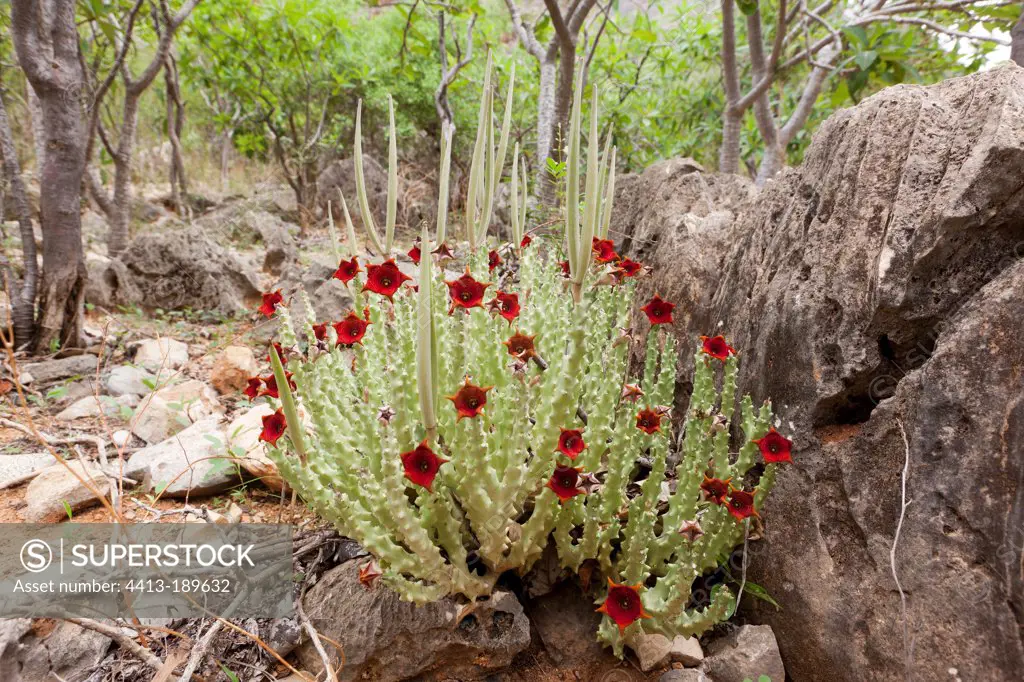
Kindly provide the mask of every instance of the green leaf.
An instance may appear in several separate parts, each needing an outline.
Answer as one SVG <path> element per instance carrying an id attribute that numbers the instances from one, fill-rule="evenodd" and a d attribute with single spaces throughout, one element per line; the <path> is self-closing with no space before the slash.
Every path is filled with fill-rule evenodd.
<path id="1" fill-rule="evenodd" d="M 750 16 L 757 12 L 759 5 L 758 0 L 736 0 L 736 3 L 742 13 L 746 16 Z"/>
<path id="2" fill-rule="evenodd" d="M 860 69 L 866 71 L 875 63 L 878 58 L 878 53 L 873 50 L 865 50 L 854 55 L 853 59 Z"/>
<path id="3" fill-rule="evenodd" d="M 229 669 L 222 663 L 218 661 L 218 665 L 221 669 L 224 674 L 229 680 L 231 682 L 240 682 L 237 674 L 233 672 Z"/>
<path id="4" fill-rule="evenodd" d="M 868 46 L 868 40 L 867 33 L 864 27 L 860 26 L 847 26 L 842 28 L 842 32 L 865 48 Z"/>
<path id="5" fill-rule="evenodd" d="M 61 500 L 62 504 L 69 520 L 73 520 L 73 513 L 71 505 L 65 500 Z"/>

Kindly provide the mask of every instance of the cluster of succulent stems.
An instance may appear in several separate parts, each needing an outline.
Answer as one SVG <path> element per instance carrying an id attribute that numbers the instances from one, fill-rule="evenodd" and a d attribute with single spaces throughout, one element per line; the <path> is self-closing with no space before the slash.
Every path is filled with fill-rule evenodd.
<path id="1" fill-rule="evenodd" d="M 456 594 L 470 600 L 489 594 L 505 572 L 526 573 L 552 542 L 563 566 L 584 576 L 603 575 L 602 583 L 590 582 L 603 618 L 597 637 L 621 656 L 625 642 L 640 632 L 693 636 L 730 617 L 737 605 L 730 587 L 719 584 L 706 601 L 694 600 L 690 587 L 702 576 L 717 569 L 749 532 L 776 477 L 776 467 L 790 458 L 791 443 L 773 429 L 771 408 L 736 396 L 738 357 L 722 336 L 696 340 L 694 384 L 685 415 L 674 415 L 679 350 L 671 332 L 674 304 L 656 295 L 643 306 L 646 330 L 629 328 L 637 278 L 647 275 L 647 267 L 617 255 L 609 237 L 616 157 L 609 136 L 599 150 L 597 98 L 593 97 L 584 180 L 580 138 L 582 87 L 577 86 L 568 145 L 564 238 L 550 250 L 530 246 L 524 169 L 513 152 L 509 241 L 488 235 L 507 148 L 512 96 L 510 82 L 496 146 L 489 63 L 470 173 L 463 243 L 447 238 L 451 130 L 443 134 L 437 225 L 421 227 L 418 244 L 408 253 L 416 268 L 405 272 L 394 258 L 396 153 L 392 112 L 388 197 L 384 239 L 376 231 L 363 183 L 357 114 L 355 157 L 359 209 L 375 259 L 361 252 L 344 197 L 339 197 L 346 230 L 344 241 L 330 228 L 340 266 L 334 276 L 350 288 L 355 306 L 340 322 L 318 320 L 303 292 L 287 303 L 278 291 L 266 294 L 260 312 L 279 319 L 279 340 L 268 351 L 272 375 L 252 378 L 246 395 L 265 396 L 278 409 L 264 419 L 262 438 L 284 478 L 311 508 L 374 555 L 359 576 L 371 588 L 379 582 L 417 604 Z M 629 349 L 646 335 L 643 371 L 630 376 Z"/>

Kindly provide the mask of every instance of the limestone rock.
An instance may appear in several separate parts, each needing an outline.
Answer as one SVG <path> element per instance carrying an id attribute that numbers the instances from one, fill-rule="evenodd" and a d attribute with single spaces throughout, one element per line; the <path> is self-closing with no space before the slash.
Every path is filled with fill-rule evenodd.
<path id="1" fill-rule="evenodd" d="M 646 634 L 642 633 L 633 637 L 629 643 L 629 646 L 637 656 L 642 671 L 646 672 L 663 667 L 669 663 L 673 647 L 673 641 L 661 634 Z"/>
<path id="2" fill-rule="evenodd" d="M 188 345 L 170 337 L 163 337 L 158 339 L 145 339 L 137 344 L 134 360 L 135 364 L 152 372 L 167 368 L 172 369 L 179 369 L 189 361 Z"/>
<path id="3" fill-rule="evenodd" d="M 487 603 L 478 602 L 475 611 L 456 624 L 460 606 L 450 598 L 418 606 L 400 600 L 397 594 L 380 585 L 369 591 L 358 582 L 359 559 L 345 563 L 329 572 L 305 595 L 305 609 L 318 631 L 343 645 L 346 663 L 341 672 L 341 680 L 371 679 L 377 682 L 395 682 L 435 672 L 460 680 L 483 679 L 509 664 L 515 655 L 528 647 L 530 642 L 529 623 L 520 604 L 512 593 L 497 591 Z M 306 642 L 297 651 L 300 663 L 309 670 L 319 672 L 323 666 L 312 645 Z"/>
<path id="4" fill-rule="evenodd" d="M 194 379 L 159 389 L 145 397 L 139 405 L 131 425 L 131 431 L 150 444 L 160 442 L 193 423 L 209 416 L 223 412 L 213 389 L 203 382 Z"/>
<path id="5" fill-rule="evenodd" d="M 49 453 L 40 452 L 9 455 L 0 455 L 0 486 L 51 465 L 56 464 L 56 459 Z"/>
<path id="6" fill-rule="evenodd" d="M 130 393 L 113 398 L 109 396 L 87 396 L 79 399 L 53 417 L 59 421 L 71 421 L 88 417 L 99 417 L 101 413 L 111 418 L 121 418 L 122 408 L 134 408 L 138 403 L 138 398 Z"/>
<path id="7" fill-rule="evenodd" d="M 558 583 L 550 593 L 528 601 L 525 606 L 527 615 L 547 653 L 557 665 L 577 669 L 583 674 L 588 672 L 587 668 L 596 664 L 608 655 L 596 638 L 596 632 L 601 620 L 601 614 L 596 612 L 593 600 L 582 593 L 579 588 L 569 582 Z"/>
<path id="8" fill-rule="evenodd" d="M 285 484 L 279 473 L 276 465 L 266 456 L 264 444 L 258 438 L 262 430 L 262 417 L 273 413 L 274 409 L 267 403 L 260 403 L 234 419 L 227 428 L 228 446 L 242 468 L 261 481 L 264 485 L 272 490 L 281 491 Z"/>
<path id="9" fill-rule="evenodd" d="M 700 665 L 704 658 L 704 654 L 699 641 L 696 637 L 685 637 L 681 635 L 677 635 L 673 640 L 670 655 L 671 661 L 681 663 L 688 667 L 694 667 Z"/>
<path id="10" fill-rule="evenodd" d="M 91 376 L 96 372 L 97 362 L 96 356 L 89 354 L 85 354 L 44 361 L 24 365 L 20 371 L 30 373 L 35 382 L 43 384 L 58 380 L 81 375 Z"/>
<path id="11" fill-rule="evenodd" d="M 709 646 L 709 655 L 704 664 L 704 669 L 714 682 L 744 682 L 744 680 L 756 680 L 763 675 L 767 676 L 774 682 L 784 682 L 786 674 L 774 634 L 769 626 L 744 625 L 736 629 L 726 636 L 713 641 Z"/>
<path id="12" fill-rule="evenodd" d="M 72 474 L 68 467 L 73 468 L 81 478 L 88 482 L 100 493 L 105 495 L 109 489 L 108 478 L 94 465 L 77 459 L 66 464 L 58 463 L 54 464 L 41 471 L 29 484 L 25 492 L 26 507 L 21 512 L 25 522 L 47 522 L 58 521 L 68 518 L 65 503 L 75 512 L 93 505 L 99 501 L 99 497 Z"/>
<path id="13" fill-rule="evenodd" d="M 131 365 L 122 365 L 112 369 L 104 382 L 105 391 L 113 396 L 129 395 L 142 396 L 148 394 L 155 388 L 159 388 L 161 380 L 166 381 L 171 373 L 171 369 L 160 373 L 160 378 L 142 368 Z"/>
<path id="14" fill-rule="evenodd" d="M 243 346 L 228 346 L 218 353 L 211 372 L 211 384 L 220 394 L 231 394 L 243 390 L 247 385 L 247 379 L 257 374 L 259 369 L 257 362 L 252 350 Z"/>
<path id="15" fill-rule="evenodd" d="M 143 489 L 161 492 L 168 497 L 214 494 L 229 487 L 238 480 L 237 471 L 227 450 L 227 440 L 223 430 L 221 417 L 217 415 L 202 419 L 174 436 L 162 442 L 135 452 L 125 464 L 125 476 L 141 482 Z"/>

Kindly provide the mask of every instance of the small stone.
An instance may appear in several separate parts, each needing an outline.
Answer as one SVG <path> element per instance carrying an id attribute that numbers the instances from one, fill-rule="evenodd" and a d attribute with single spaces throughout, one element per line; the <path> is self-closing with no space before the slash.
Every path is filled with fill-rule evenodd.
<path id="1" fill-rule="evenodd" d="M 107 478 L 95 465 L 84 463 L 81 459 L 65 463 L 59 463 L 51 465 L 39 473 L 28 486 L 25 493 L 26 507 L 21 513 L 26 522 L 45 522 L 58 521 L 67 517 L 67 507 L 73 512 L 92 506 L 99 500 L 97 494 L 88 488 L 69 471 L 70 466 L 101 495 L 106 495 L 110 487 Z"/>
<path id="2" fill-rule="evenodd" d="M 785 671 L 774 633 L 771 627 L 766 625 L 744 625 L 725 636 L 710 643 L 704 665 L 705 670 L 717 682 L 741 682 L 745 679 L 757 680 L 762 674 L 774 681 L 785 680 Z"/>
<path id="3" fill-rule="evenodd" d="M 249 348 L 241 346 L 228 346 L 218 355 L 211 372 L 211 384 L 220 394 L 227 394 L 239 391 L 246 387 L 248 378 L 257 374 L 259 367 L 253 352 Z"/>
<path id="4" fill-rule="evenodd" d="M 15 480 L 56 463 L 56 459 L 48 453 L 27 453 L 21 454 L 0 456 L 0 486 L 5 486 L 11 481 Z"/>
<path id="5" fill-rule="evenodd" d="M 148 370 L 155 371 L 164 368 L 178 369 L 189 361 L 188 345 L 174 339 L 165 337 L 158 339 L 145 339 L 138 344 L 134 360 L 136 364 Z"/>
<path id="6" fill-rule="evenodd" d="M 682 663 L 688 667 L 697 667 L 704 659 L 704 654 L 698 639 L 694 637 L 686 637 L 678 635 L 672 640 L 671 657 L 671 661 Z"/>
<path id="7" fill-rule="evenodd" d="M 158 443 L 168 438 L 189 425 L 209 416 L 223 412 L 223 407 L 219 404 L 213 389 L 199 380 L 190 380 L 163 388 L 147 396 L 138 406 L 131 428 L 132 432 L 150 444 Z"/>
<path id="8" fill-rule="evenodd" d="M 122 413 L 122 408 L 134 408 L 138 403 L 138 397 L 130 393 L 113 398 L 109 396 L 88 396 L 80 399 L 70 405 L 54 417 L 57 421 L 72 421 L 82 418 L 100 416 L 101 412 L 108 417 L 119 417 Z"/>
<path id="9" fill-rule="evenodd" d="M 628 644 L 637 656 L 642 671 L 646 672 L 663 667 L 668 664 L 673 647 L 673 641 L 660 634 L 641 634 L 633 637 Z"/>
<path id="10" fill-rule="evenodd" d="M 23 384 L 31 383 L 25 380 L 25 374 L 28 373 L 33 381 L 45 383 L 60 379 L 83 375 L 92 375 L 96 372 L 97 360 L 95 355 L 86 354 L 29 364 L 22 368 L 20 379 Z"/>
<path id="11" fill-rule="evenodd" d="M 167 440 L 135 452 L 125 464 L 124 475 L 140 482 L 144 489 L 155 491 L 167 497 L 213 494 L 225 490 L 237 481 L 237 469 L 227 451 L 227 441 L 222 429 L 220 415 L 213 415 L 199 421 Z"/>
<path id="12" fill-rule="evenodd" d="M 111 395 L 116 396 L 131 394 L 141 396 L 146 395 L 157 387 L 157 377 L 142 368 L 130 365 L 123 365 L 114 368 L 107 377 L 104 384 L 107 392 Z"/>
<path id="13" fill-rule="evenodd" d="M 701 671 L 697 669 L 674 669 L 662 674 L 659 679 L 659 682 L 710 682 L 709 678 Z"/>
<path id="14" fill-rule="evenodd" d="M 115 447 L 121 448 L 126 446 L 132 440 L 132 435 L 130 431 L 122 430 L 113 431 L 111 439 Z"/>
<path id="15" fill-rule="evenodd" d="M 242 522 L 243 511 L 237 503 L 232 502 L 227 509 L 225 516 L 229 523 L 235 524 Z"/>

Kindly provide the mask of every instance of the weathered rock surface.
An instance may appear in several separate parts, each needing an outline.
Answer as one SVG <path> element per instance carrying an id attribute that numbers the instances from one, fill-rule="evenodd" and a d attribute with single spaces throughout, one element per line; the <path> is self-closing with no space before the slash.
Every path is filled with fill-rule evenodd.
<path id="1" fill-rule="evenodd" d="M 435 671 L 447 677 L 462 680 L 483 679 L 509 664 L 515 655 L 528 647 L 530 640 L 529 623 L 519 603 L 512 593 L 497 591 L 487 603 L 478 603 L 475 610 L 456 624 L 460 606 L 448 598 L 418 607 L 399 600 L 397 594 L 379 585 L 370 592 L 358 582 L 359 561 L 349 561 L 327 573 L 307 594 L 304 603 L 306 612 L 321 633 L 340 643 L 344 647 L 345 665 L 341 672 L 341 680 L 371 679 L 377 682 L 397 682 Z M 307 641 L 297 651 L 300 663 L 309 670 L 319 672 L 323 666 L 313 647 Z"/>
<path id="2" fill-rule="evenodd" d="M 1024 394 L 1024 334 L 1024 69 L 1010 65 L 929 87 L 895 86 L 831 117 L 818 132 L 802 167 L 788 171 L 768 186 L 742 218 L 711 308 L 743 356 L 739 387 L 758 401 L 772 397 L 784 431 L 796 439 L 795 464 L 784 469 L 765 510 L 766 540 L 758 544 L 750 575 L 784 605 L 781 611 L 758 604 L 751 615 L 775 627 L 789 674 L 795 679 L 904 680 L 903 618 L 889 557 L 901 509 L 901 473 L 909 457 L 906 518 L 896 553 L 896 568 L 907 596 L 907 628 L 913 640 L 915 677 L 946 680 L 952 667 L 965 679 L 1013 680 L 1024 667 L 1020 624 L 1024 610 L 1024 585 L 1019 572 L 1024 544 Z"/>
<path id="3" fill-rule="evenodd" d="M 228 444 L 229 449 L 236 458 L 240 466 L 272 490 L 281 491 L 285 485 L 275 464 L 267 457 L 264 444 L 258 439 L 262 429 L 262 417 L 273 413 L 274 409 L 267 403 L 260 403 L 234 419 L 227 428 Z"/>
<path id="4" fill-rule="evenodd" d="M 169 336 L 157 339 L 143 339 L 137 344 L 134 357 L 135 364 L 154 373 L 163 369 L 178 369 L 189 361 L 188 345 Z"/>
<path id="5" fill-rule="evenodd" d="M 244 346 L 228 346 L 218 353 L 212 369 L 210 381 L 214 388 L 221 394 L 229 394 L 238 392 L 247 386 L 247 379 L 257 374 L 259 368 L 252 350 Z"/>
<path id="6" fill-rule="evenodd" d="M 101 413 L 109 417 L 120 417 L 123 408 L 134 408 L 138 403 L 138 398 L 131 394 L 125 394 L 115 398 L 108 396 L 86 396 L 76 401 L 53 417 L 59 421 L 71 421 L 88 417 L 98 417 Z"/>
<path id="7" fill-rule="evenodd" d="M 125 476 L 140 482 L 143 489 L 160 491 L 166 497 L 181 497 L 187 495 L 203 495 L 221 492 L 238 480 L 236 468 L 228 452 L 221 417 L 216 414 L 198 421 L 174 436 L 162 442 L 135 452 L 127 461 L 124 468 Z"/>
<path id="8" fill-rule="evenodd" d="M 220 243 L 230 241 L 242 248 L 261 247 L 263 253 L 261 266 L 264 271 L 277 275 L 285 264 L 297 259 L 298 249 L 293 232 L 297 231 L 297 226 L 284 220 L 259 202 L 238 198 L 226 202 L 195 222 Z"/>
<path id="9" fill-rule="evenodd" d="M 557 665 L 577 669 L 586 677 L 587 669 L 599 664 L 609 656 L 595 637 L 602 615 L 596 612 L 593 600 L 587 597 L 573 584 L 564 582 L 557 585 L 549 594 L 527 601 L 525 607 L 527 615 L 547 653 Z"/>
<path id="10" fill-rule="evenodd" d="M 26 506 L 21 513 L 26 522 L 48 522 L 66 519 L 68 506 L 74 512 L 93 505 L 99 501 L 99 496 L 80 481 L 79 477 L 90 484 L 92 488 L 102 495 L 106 495 L 109 488 L 107 477 L 93 464 L 75 460 L 66 464 L 56 463 L 41 471 L 31 482 L 26 489 L 25 494 Z M 74 469 L 78 476 L 69 471 L 69 467 Z"/>
<path id="11" fill-rule="evenodd" d="M 211 387 L 198 380 L 191 379 L 183 382 L 163 387 L 145 397 L 139 404 L 131 424 L 131 431 L 148 443 L 153 444 L 164 440 L 193 423 L 210 416 L 224 411 Z"/>
<path id="12" fill-rule="evenodd" d="M 103 635 L 69 622 L 58 621 L 54 628 L 45 634 L 32 627 L 31 619 L 0 620 L 0 678 L 6 682 L 34 682 L 38 680 L 87 680 L 113 644 L 112 640 Z"/>
<path id="13" fill-rule="evenodd" d="M 185 229 L 147 232 L 134 239 L 120 257 L 110 260 L 104 268 L 97 266 L 89 276 L 103 278 L 103 297 L 110 298 L 106 305 L 132 305 L 169 310 L 185 309 L 217 311 L 226 314 L 244 312 L 255 306 L 259 301 L 260 286 L 252 267 L 244 259 L 214 241 L 201 226 Z"/>
<path id="14" fill-rule="evenodd" d="M 112 369 L 104 382 L 106 392 L 113 396 L 129 395 L 142 396 L 148 394 L 155 388 L 161 388 L 161 382 L 165 382 L 175 373 L 171 370 L 164 370 L 159 373 L 159 377 L 141 368 L 130 365 L 122 365 Z"/>
<path id="15" fill-rule="evenodd" d="M 658 682 L 709 682 L 709 679 L 703 671 L 696 669 L 674 669 L 664 673 L 658 678 Z"/>
<path id="16" fill-rule="evenodd" d="M 42 452 L 38 453 L 28 453 L 8 455 L 0 455 L 0 486 L 56 463 L 56 459 L 49 453 Z"/>
<path id="17" fill-rule="evenodd" d="M 97 362 L 96 356 L 87 354 L 27 364 L 22 367 L 21 371 L 29 373 L 32 377 L 34 382 L 41 384 L 80 375 L 92 375 L 96 372 Z"/>
<path id="18" fill-rule="evenodd" d="M 313 255 L 309 263 L 294 262 L 285 268 L 279 285 L 286 298 L 295 295 L 301 289 L 307 293 L 318 319 L 322 321 L 338 321 L 352 308 L 352 298 L 345 286 L 340 280 L 332 279 L 337 266 L 331 257 L 324 255 Z"/>
<path id="19" fill-rule="evenodd" d="M 636 634 L 628 644 L 636 655 L 642 671 L 647 672 L 658 668 L 662 668 L 669 663 L 673 644 L 672 640 L 663 635 L 655 633 L 656 634 Z"/>
<path id="20" fill-rule="evenodd" d="M 772 627 L 761 625 L 744 625 L 734 630 L 727 635 L 713 640 L 709 645 L 708 655 L 703 664 L 704 671 L 712 678 L 713 682 L 744 682 L 744 680 L 756 680 L 763 675 L 769 677 L 773 682 L 786 680 L 786 674 Z"/>

